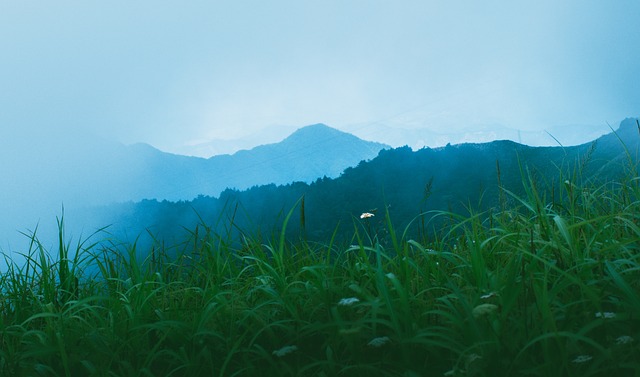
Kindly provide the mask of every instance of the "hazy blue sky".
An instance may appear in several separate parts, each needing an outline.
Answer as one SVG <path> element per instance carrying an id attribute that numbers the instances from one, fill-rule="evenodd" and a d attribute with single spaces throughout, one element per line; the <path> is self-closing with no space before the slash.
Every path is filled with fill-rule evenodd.
<path id="1" fill-rule="evenodd" d="M 79 131 L 96 133 L 128 143 L 143 141 L 168 151 L 180 150 L 182 146 L 212 139 L 243 137 L 270 126 L 275 134 L 285 129 L 320 122 L 342 129 L 365 131 L 381 125 L 411 129 L 426 127 L 440 132 L 455 131 L 457 127 L 504 126 L 528 131 L 571 124 L 606 125 L 640 113 L 640 0 L 588 1 L 347 1 L 343 0 L 301 1 L 167 1 L 153 0 L 70 1 L 0 0 L 0 126 L 4 140 L 24 140 L 37 133 L 59 138 Z M 383 130 L 370 136 L 384 142 Z"/>

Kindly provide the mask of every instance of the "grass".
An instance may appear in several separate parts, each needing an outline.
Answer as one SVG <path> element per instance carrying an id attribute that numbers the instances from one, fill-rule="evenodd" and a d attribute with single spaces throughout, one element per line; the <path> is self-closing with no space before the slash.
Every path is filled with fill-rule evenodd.
<path id="1" fill-rule="evenodd" d="M 201 225 L 191 232 L 191 240 L 178 251 L 158 245 L 141 261 L 135 244 L 66 242 L 61 218 L 57 259 L 32 234 L 24 265 L 7 260 L 8 269 L 0 278 L 0 375 L 5 376 L 412 376 L 640 376 L 640 186 L 637 178 L 595 186 L 579 184 L 575 176 L 561 177 L 554 192 L 546 191 L 524 171 L 525 197 L 506 192 L 499 209 L 462 215 L 445 212 L 432 212 L 432 224 L 448 224 L 426 239 L 410 239 L 408 230 L 397 231 L 388 212 L 369 219 L 354 219 L 353 245 L 322 244 L 286 240 L 283 233 L 266 243 L 246 237 L 239 245 Z"/>

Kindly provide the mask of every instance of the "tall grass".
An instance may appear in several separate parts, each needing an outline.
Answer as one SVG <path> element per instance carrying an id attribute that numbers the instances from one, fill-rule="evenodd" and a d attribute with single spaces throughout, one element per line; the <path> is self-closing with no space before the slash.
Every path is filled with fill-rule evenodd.
<path id="1" fill-rule="evenodd" d="M 523 170 L 524 197 L 505 192 L 499 209 L 462 215 L 445 212 L 429 213 L 433 222 L 446 217 L 448 226 L 420 240 L 410 239 L 408 229 L 395 230 L 390 213 L 355 221 L 353 244 L 341 246 L 331 240 L 324 244 L 287 240 L 282 233 L 268 241 L 246 237 L 239 244 L 201 224 L 191 232 L 191 240 L 174 250 L 157 244 L 142 260 L 137 246 L 84 240 L 73 245 L 64 239 L 64 221 L 59 221 L 58 259 L 53 261 L 33 233 L 24 265 L 7 260 L 9 270 L 1 276 L 0 327 L 0 376 L 88 376 L 439 376 L 565 376 L 640 375 L 640 188 L 637 177 L 598 185 L 579 182 L 575 175 L 560 175 L 558 181 L 544 186 Z M 430 225 L 417 218 L 414 224 Z"/>

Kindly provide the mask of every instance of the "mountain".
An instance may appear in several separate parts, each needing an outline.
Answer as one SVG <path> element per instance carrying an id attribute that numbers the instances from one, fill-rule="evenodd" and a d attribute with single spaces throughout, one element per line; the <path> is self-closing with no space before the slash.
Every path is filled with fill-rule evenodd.
<path id="1" fill-rule="evenodd" d="M 182 146 L 171 152 L 176 154 L 208 158 L 212 156 L 226 154 L 232 154 L 242 150 L 250 149 L 258 145 L 272 143 L 276 143 L 282 140 L 287 136 L 297 130 L 300 127 L 279 125 L 260 129 L 238 138 L 217 138 L 206 141 L 203 141 Z"/>
<path id="2" fill-rule="evenodd" d="M 334 129 L 322 124 L 316 124 L 299 129 L 279 143 L 259 146 L 250 150 L 240 151 L 233 155 L 238 168 L 246 172 L 248 176 L 256 177 L 262 182 L 281 184 L 295 181 L 310 182 L 322 176 L 333 177 L 338 177 L 346 168 L 357 165 L 360 161 L 374 158 L 380 150 L 390 147 L 383 144 L 364 141 L 350 134 Z M 250 187 L 246 182 L 243 187 Z"/>
<path id="3" fill-rule="evenodd" d="M 259 146 L 252 149 L 239 151 L 232 155 L 222 155 L 205 158 L 179 155 L 163 152 L 147 144 L 140 143 L 127 146 L 103 140 L 85 140 L 76 147 L 61 148 L 46 160 L 48 164 L 38 167 L 38 176 L 47 178 L 49 197 L 61 197 L 65 203 L 73 205 L 96 205 L 127 201 L 137 201 L 145 199 L 172 200 L 189 200 L 201 195 L 217 196 L 226 188 L 245 189 L 258 185 L 273 183 L 280 184 L 296 181 L 309 182 L 320 177 L 337 177 L 344 169 L 376 156 L 386 145 L 362 140 L 357 137 L 320 124 L 300 128 L 281 142 Z M 37 196 L 35 190 L 31 196 L 32 200 Z M 21 179 L 18 173 L 14 179 Z M 37 187 L 33 183 L 28 187 Z"/>
<path id="4" fill-rule="evenodd" d="M 483 126 L 459 127 L 449 130 L 440 128 L 432 129 L 425 127 L 411 129 L 379 123 L 371 124 L 356 124 L 346 128 L 347 132 L 366 139 L 384 139 L 386 143 L 394 147 L 407 145 L 415 150 L 425 147 L 437 148 L 448 144 L 483 143 L 498 140 L 509 140 L 531 146 L 556 146 L 560 144 L 564 146 L 573 146 L 589 142 L 611 131 L 607 125 L 581 125 L 575 124 L 571 125 L 553 126 L 545 130 L 532 131 L 528 130 L 520 130 L 495 124 Z"/>
<path id="5" fill-rule="evenodd" d="M 203 219 L 213 231 L 222 234 L 233 233 L 240 229 L 248 235 L 260 234 L 269 236 L 281 226 L 285 214 L 294 207 L 300 198 L 304 197 L 305 218 L 288 223 L 289 235 L 305 234 L 309 239 L 326 240 L 335 234 L 346 242 L 353 233 L 354 222 L 362 212 L 377 210 L 378 215 L 370 224 L 376 228 L 384 229 L 384 212 L 387 207 L 396 227 L 402 229 L 421 213 L 442 210 L 463 213 L 472 208 L 483 210 L 502 205 L 503 201 L 510 205 L 517 205 L 517 199 L 500 190 L 500 186 L 517 196 L 526 196 L 522 182 L 530 179 L 541 190 L 554 193 L 542 199 L 552 205 L 555 197 L 568 194 L 563 188 L 572 186 L 597 187 L 603 182 L 623 179 L 638 160 L 640 149 L 640 129 L 636 119 L 625 119 L 615 133 L 605 134 L 592 142 L 570 147 L 532 147 L 505 140 L 482 143 L 468 143 L 413 151 L 408 147 L 380 151 L 377 157 L 346 169 L 337 179 L 324 178 L 308 183 L 299 182 L 278 186 L 274 184 L 253 187 L 248 190 L 225 190 L 216 198 L 202 196 L 190 202 L 177 203 L 150 201 L 123 204 L 102 210 L 112 215 L 110 222 L 135 234 L 148 229 L 159 237 L 173 242 L 186 235 L 180 226 L 191 229 Z M 425 217 L 426 228 L 437 232 L 437 222 L 430 222 L 430 215 Z M 295 140 L 299 134 L 290 136 Z"/>
<path id="6" fill-rule="evenodd" d="M 89 221 L 80 215 L 83 207 L 149 199 L 180 201 L 194 199 L 200 195 L 217 196 L 227 188 L 243 189 L 271 183 L 282 184 L 295 181 L 310 182 L 322 176 L 336 177 L 346 168 L 375 157 L 386 145 L 368 142 L 324 125 L 314 125 L 301 128 L 282 141 L 227 155 L 215 156 L 207 159 L 166 153 L 145 144 L 125 145 L 107 140 L 81 135 L 61 139 L 53 134 L 21 141 L 30 148 L 11 148 L 10 142 L 2 141 L 9 147 L 0 149 L 0 171 L 3 181 L 2 194 L 0 201 L 0 249 L 7 249 L 25 239 L 19 232 L 37 229 L 41 239 L 55 238 L 56 231 L 55 221 L 63 206 L 67 219 L 68 229 L 72 230 L 74 220 L 81 226 Z"/>
<path id="7" fill-rule="evenodd" d="M 130 185 L 136 189 L 129 196 L 129 200 L 155 199 L 178 200 L 192 199 L 200 195 L 218 196 L 225 188 L 246 189 L 256 185 L 273 184 L 283 184 L 296 181 L 310 182 L 320 177 L 337 177 L 343 170 L 364 160 L 374 158 L 380 150 L 389 147 L 383 144 L 365 141 L 351 135 L 321 124 L 317 124 L 301 128 L 280 142 L 271 144 L 262 145 L 249 150 L 242 150 L 230 155 L 219 155 L 206 159 L 195 157 L 180 156 L 162 152 L 147 145 L 134 145 L 130 147 L 131 159 L 138 161 L 139 168 L 143 174 Z"/>

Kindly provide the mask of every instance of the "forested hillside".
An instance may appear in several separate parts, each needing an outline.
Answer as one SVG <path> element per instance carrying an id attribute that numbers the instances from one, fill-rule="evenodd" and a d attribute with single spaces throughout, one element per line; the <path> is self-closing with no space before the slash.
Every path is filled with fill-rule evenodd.
<path id="1" fill-rule="evenodd" d="M 563 182 L 567 185 L 596 186 L 602 182 L 623 177 L 636 159 L 639 141 L 637 119 L 626 119 L 616 132 L 604 136 L 590 143 L 572 147 L 530 147 L 509 141 L 496 141 L 491 143 L 450 145 L 438 149 L 425 148 L 414 152 L 407 147 L 381 151 L 377 157 L 346 170 L 336 179 L 320 178 L 310 184 L 297 182 L 279 186 L 273 184 L 253 187 L 244 191 L 227 189 L 216 198 L 203 195 L 192 201 L 175 202 L 148 200 L 99 208 L 102 225 L 112 224 L 111 230 L 116 238 L 132 239 L 141 234 L 152 234 L 156 240 L 174 244 L 191 236 L 185 229 L 192 229 L 199 223 L 208 226 L 213 233 L 268 238 L 279 232 L 286 216 L 291 210 L 292 216 L 287 227 L 287 236 L 325 241 L 335 235 L 340 242 L 350 242 L 354 226 L 365 226 L 372 232 L 383 228 L 387 211 L 396 227 L 404 227 L 414 220 L 408 231 L 413 235 L 437 234 L 440 222 L 431 220 L 437 211 L 445 210 L 463 214 L 473 211 L 518 205 L 517 197 L 526 195 L 522 183 L 529 181 L 551 194 L 543 201 L 552 207 L 560 198 L 553 197 L 563 191 L 552 182 Z M 372 212 L 374 217 L 362 221 L 358 218 L 362 212 Z"/>

